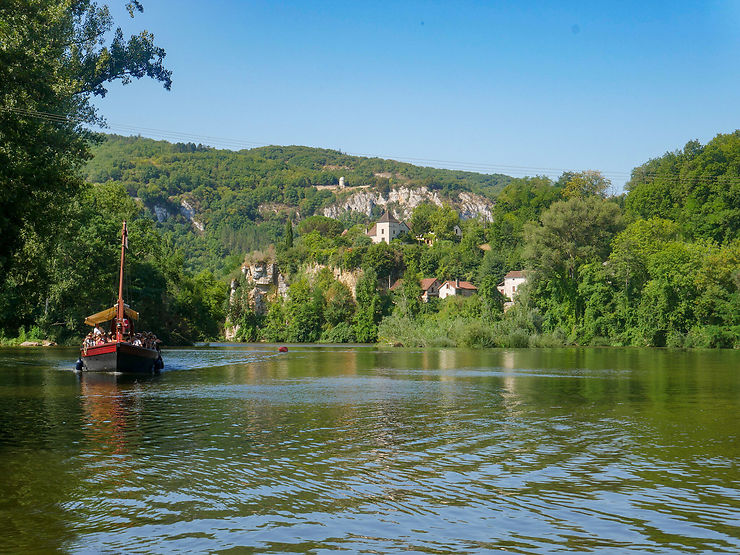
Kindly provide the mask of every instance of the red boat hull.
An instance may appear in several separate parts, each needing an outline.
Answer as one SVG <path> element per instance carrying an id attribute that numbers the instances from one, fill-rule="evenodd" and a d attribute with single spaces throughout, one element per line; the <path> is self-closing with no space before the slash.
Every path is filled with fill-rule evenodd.
<path id="1" fill-rule="evenodd" d="M 151 373 L 157 369 L 157 361 L 160 357 L 159 351 L 123 342 L 116 343 L 114 342 L 87 348 L 81 351 L 81 357 L 83 364 L 83 371 L 117 372 L 126 373 Z"/>

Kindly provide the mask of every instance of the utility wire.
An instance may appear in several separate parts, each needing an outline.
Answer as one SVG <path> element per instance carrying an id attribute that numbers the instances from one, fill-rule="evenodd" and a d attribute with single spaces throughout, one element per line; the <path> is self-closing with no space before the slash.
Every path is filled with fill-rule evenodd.
<path id="1" fill-rule="evenodd" d="M 573 168 L 561 168 L 496 164 L 410 157 L 402 156 L 347 152 L 346 155 L 370 158 L 390 159 L 403 162 L 441 164 L 452 170 L 488 173 L 516 173 L 528 176 L 569 172 Z M 139 134 L 143 133 L 152 133 L 164 138 L 203 143 L 213 142 L 242 150 L 265 146 L 271 146 L 269 142 L 191 134 L 175 131 L 129 125 L 118 123 L 106 122 L 107 127 L 95 126 L 101 129 L 120 130 Z M 71 115 L 62 115 L 43 111 L 12 107 L 2 107 L 1 110 L 48 121 L 54 123 L 69 123 L 91 125 L 85 118 Z M 740 177 L 712 176 L 669 176 L 661 175 L 656 172 L 640 172 L 640 177 L 644 179 L 659 179 L 676 182 L 695 181 L 712 182 L 720 179 L 733 183 L 740 182 Z M 632 172 L 616 171 L 601 171 L 603 176 L 617 180 L 629 180 L 632 176 Z"/>

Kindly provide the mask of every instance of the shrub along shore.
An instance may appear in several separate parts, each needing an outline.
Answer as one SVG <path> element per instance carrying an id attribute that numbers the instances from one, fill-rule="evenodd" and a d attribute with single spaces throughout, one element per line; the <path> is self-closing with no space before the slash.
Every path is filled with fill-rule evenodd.
<path id="1" fill-rule="evenodd" d="M 238 339 L 275 341 L 380 342 L 410 346 L 524 347 L 571 345 L 739 348 L 740 340 L 740 131 L 718 136 L 704 146 L 693 140 L 680 151 L 670 152 L 635 169 L 624 194 L 609 196 L 609 182 L 598 172 L 565 173 L 556 182 L 544 177 L 514 179 L 498 196 L 491 222 L 461 220 L 449 206 L 419 205 L 408 220 L 410 230 L 388 243 L 372 244 L 362 224 L 345 228 L 342 223 L 318 215 L 304 220 L 295 229 L 289 224 L 273 256 L 291 284 L 286 298 L 274 298 L 265 314 L 254 313 L 247 299 L 229 304 L 227 324 L 239 326 Z M 476 296 L 421 303 L 420 279 L 469 280 L 477 286 Z M 504 301 L 496 286 L 510 270 L 526 270 L 527 280 L 511 309 L 503 313 Z M 335 274 L 350 271 L 362 276 L 357 284 L 355 299 Z M 401 277 L 404 284 L 389 292 L 387 287 Z"/>

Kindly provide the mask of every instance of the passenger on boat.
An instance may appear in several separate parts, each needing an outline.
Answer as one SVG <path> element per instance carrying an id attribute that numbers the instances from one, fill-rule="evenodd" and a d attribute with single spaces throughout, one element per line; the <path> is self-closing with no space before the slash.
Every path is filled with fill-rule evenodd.
<path id="1" fill-rule="evenodd" d="M 147 348 L 152 349 L 158 349 L 158 343 L 162 342 L 157 338 L 155 334 L 148 332 L 145 338 L 145 344 Z"/>
<path id="2" fill-rule="evenodd" d="M 93 334 L 97 336 L 105 334 L 104 333 L 104 332 L 102 328 L 101 329 L 100 324 L 96 324 L 93 331 Z"/>

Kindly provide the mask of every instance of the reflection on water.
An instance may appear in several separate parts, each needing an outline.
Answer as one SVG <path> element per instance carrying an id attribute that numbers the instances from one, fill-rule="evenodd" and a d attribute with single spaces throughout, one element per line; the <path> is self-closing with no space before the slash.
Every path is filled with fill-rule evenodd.
<path id="1" fill-rule="evenodd" d="M 4 523 L 1 551 L 214 551 L 245 547 L 253 551 L 313 551 L 317 550 L 454 552 L 496 549 L 513 552 L 609 550 L 736 552 L 740 547 L 737 437 L 740 353 L 685 352 L 602 349 L 469 351 L 463 350 L 377 350 L 372 348 L 291 346 L 288 353 L 278 354 L 272 345 L 182 349 L 166 351 L 167 371 L 147 379 L 69 372 L 75 354 L 62 350 L 0 350 L 0 518 Z"/>

